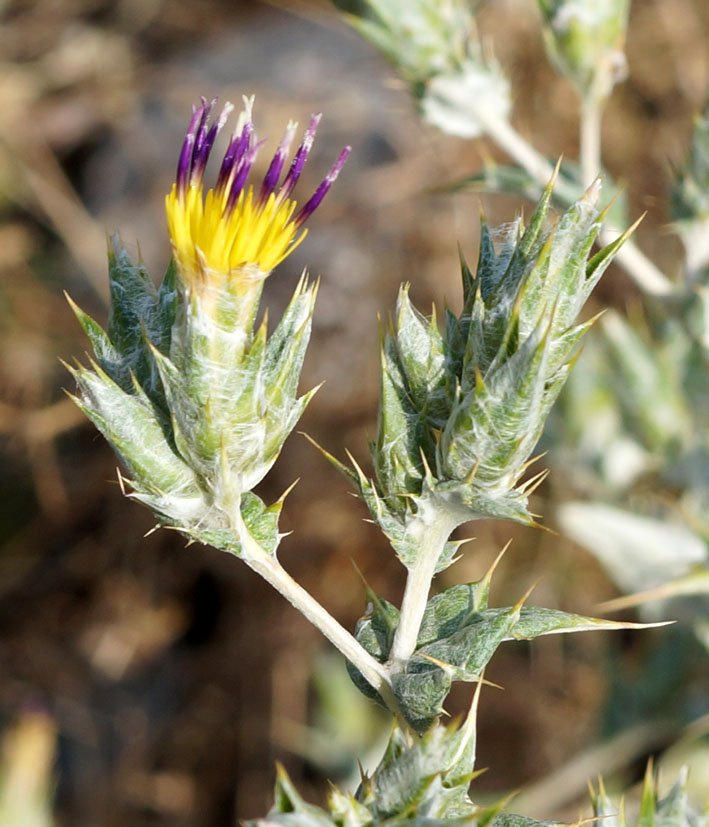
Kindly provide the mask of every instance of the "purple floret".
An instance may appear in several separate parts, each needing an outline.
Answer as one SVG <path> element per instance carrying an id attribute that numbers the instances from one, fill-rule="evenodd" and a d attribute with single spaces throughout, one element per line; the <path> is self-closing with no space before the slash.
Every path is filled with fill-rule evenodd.
<path id="1" fill-rule="evenodd" d="M 214 122 L 208 130 L 206 118 L 203 125 L 198 132 L 193 153 L 193 161 L 191 177 L 191 183 L 195 185 L 201 185 L 206 165 L 215 141 L 218 134 L 223 127 L 229 115 L 233 108 L 228 102 L 223 108 L 218 120 Z M 216 102 L 215 98 L 209 108 Z"/>
<path id="2" fill-rule="evenodd" d="M 259 150 L 266 140 L 262 140 L 250 148 L 244 157 L 238 163 L 229 191 L 225 212 L 226 213 L 233 209 L 242 190 L 245 184 Z"/>
<path id="3" fill-rule="evenodd" d="M 298 180 L 313 144 L 318 125 L 322 117 L 321 113 L 311 116 L 310 122 L 302 141 L 294 157 L 287 175 L 280 190 L 280 197 L 284 199 L 289 196 Z"/>
<path id="4" fill-rule="evenodd" d="M 303 206 L 296 216 L 294 220 L 297 226 L 301 226 L 317 208 L 320 204 L 336 179 L 351 151 L 351 146 L 346 146 L 341 152 L 337 160 L 326 177 L 321 183 L 307 203 Z"/>
<path id="5" fill-rule="evenodd" d="M 216 191 L 221 194 L 233 179 L 235 172 L 251 147 L 251 142 L 253 135 L 253 126 L 252 122 L 249 118 L 244 124 L 240 133 L 233 135 L 226 152 L 217 178 Z"/>
<path id="6" fill-rule="evenodd" d="M 203 103 L 201 107 L 193 107 L 192 115 L 178 161 L 176 180 L 178 192 L 183 196 L 186 191 L 190 176 L 192 164 L 192 158 L 196 135 L 197 130 L 201 121 L 204 109 L 206 105 L 206 101 L 203 97 Z"/>
<path id="7" fill-rule="evenodd" d="M 216 137 L 223 126 L 232 108 L 230 104 L 226 104 L 218 120 L 209 127 L 209 117 L 216 102 L 216 98 L 209 102 L 202 96 L 200 106 L 194 107 L 179 159 L 176 180 L 179 194 L 185 194 L 188 185 L 200 186 L 204 171 Z"/>
<path id="8" fill-rule="evenodd" d="M 195 164 L 199 163 L 204 156 L 204 150 L 209 128 L 209 118 L 212 109 L 217 100 L 215 98 L 209 105 L 203 97 L 202 99 L 203 103 L 201 108 L 202 112 L 196 132 L 192 157 L 192 170 L 194 171 Z"/>
<path id="9" fill-rule="evenodd" d="M 217 136 L 233 108 L 229 102 L 225 105 L 218 119 L 210 125 L 209 120 L 217 99 L 209 102 L 202 96 L 200 106 L 194 106 L 178 162 L 176 182 L 178 193 L 183 197 L 189 186 L 201 186 L 205 169 Z M 232 135 L 217 176 L 216 193 L 221 196 L 228 190 L 225 211 L 226 215 L 233 209 L 244 187 L 259 150 L 264 141 L 253 144 L 254 132 L 249 107 L 239 132 Z M 289 197 L 301 174 L 312 147 L 321 116 L 317 114 L 312 116 L 285 178 L 279 188 L 279 182 L 295 132 L 295 125 L 289 124 L 268 168 L 259 192 L 257 203 L 260 207 L 274 194 L 282 203 Z M 334 182 L 351 150 L 345 147 L 330 171 L 310 199 L 297 214 L 294 221 L 300 227 L 318 207 Z"/>
<path id="10" fill-rule="evenodd" d="M 263 205 L 269 196 L 275 192 L 282 171 L 295 133 L 296 124 L 289 124 L 285 134 L 278 147 L 265 176 L 259 194 L 259 203 Z"/>

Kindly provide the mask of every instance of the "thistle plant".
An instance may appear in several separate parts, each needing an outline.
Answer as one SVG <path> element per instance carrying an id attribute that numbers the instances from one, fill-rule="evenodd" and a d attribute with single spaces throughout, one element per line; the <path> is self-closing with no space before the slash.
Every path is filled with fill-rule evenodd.
<path id="1" fill-rule="evenodd" d="M 396 722 L 382 761 L 353 794 L 334 789 L 327 812 L 304 803 L 283 771 L 279 771 L 274 809 L 264 823 L 362 825 L 418 820 L 511 823 L 498 806 L 486 809 L 474 805 L 467 790 L 476 773 L 476 710 L 486 665 L 502 642 L 569 632 L 632 626 L 526 605 L 528 594 L 510 608 L 488 605 L 493 568 L 478 582 L 456 585 L 430 596 L 433 575 L 451 565 L 461 542 L 450 540 L 453 529 L 474 519 L 495 518 L 536 525 L 527 500 L 546 472 L 525 476 L 549 411 L 565 382 L 582 338 L 594 320 L 578 321 L 588 296 L 633 228 L 596 252 L 593 247 L 605 216 L 598 181 L 554 223 L 549 214 L 555 180 L 550 181 L 526 227 L 521 218 L 496 231 L 482 221 L 482 243 L 475 273 L 462 261 L 463 302 L 461 312 L 426 318 L 411 305 L 406 284 L 400 290 L 395 316 L 382 333 L 380 406 L 376 438 L 370 444 L 375 477 L 369 479 L 355 461 L 352 469 L 326 454 L 351 480 L 409 574 L 400 608 L 367 589 L 367 609 L 352 635 L 283 569 L 277 557 L 282 498 L 267 506 L 252 490 L 267 474 L 314 391 L 298 396 L 298 381 L 312 322 L 316 288 L 303 275 L 280 321 L 269 336 L 266 317 L 256 324 L 265 279 L 305 236 L 304 223 L 318 207 L 343 166 L 350 148 L 345 148 L 312 197 L 299 210 L 291 196 L 312 145 L 319 118 L 314 115 L 287 170 L 286 161 L 297 126 L 290 124 L 258 189 L 247 181 L 261 143 L 256 143 L 249 99 L 230 139 L 214 187 L 204 192 L 205 168 L 216 139 L 231 113 L 230 104 L 213 120 L 214 103 L 203 102 L 194 108 L 165 210 L 174 257 L 158 289 L 141 262 L 133 263 L 117 237 L 108 256 L 112 306 L 107 330 L 73 306 L 96 354 L 89 367 L 70 367 L 79 388 L 75 401 L 109 441 L 126 469 L 119 477 L 128 495 L 151 509 L 159 525 L 236 556 L 273 585 L 343 653 L 356 686 L 387 708 Z M 439 722 L 453 680 L 478 684 L 465 720 L 444 726 Z"/>
<path id="2" fill-rule="evenodd" d="M 311 198 L 299 210 L 291 195 L 312 147 L 320 116 L 313 116 L 285 174 L 286 161 L 297 126 L 290 122 L 258 190 L 247 181 L 261 143 L 255 143 L 251 100 L 247 98 L 223 158 L 215 187 L 204 193 L 204 173 L 213 145 L 233 108 L 228 103 L 215 121 L 209 120 L 215 105 L 204 100 L 194 109 L 179 159 L 176 180 L 165 201 L 173 258 L 158 290 L 141 262 L 134 263 L 116 236 L 108 258 L 112 303 L 107 333 L 75 305 L 75 312 L 95 351 L 91 368 L 71 368 L 80 392 L 75 401 L 110 442 L 130 476 L 120 479 L 132 497 L 152 509 L 160 526 L 173 527 L 185 536 L 239 556 L 294 601 L 343 650 L 360 649 L 350 635 L 330 618 L 281 568 L 275 555 L 280 539 L 277 522 L 284 498 L 268 506 L 251 490 L 266 475 L 315 390 L 298 397 L 297 385 L 310 332 L 316 289 L 303 275 L 280 322 L 269 337 L 267 316 L 254 328 L 264 282 L 271 272 L 305 237 L 304 224 L 329 191 L 350 151 L 346 147 Z M 378 687 L 382 682 L 377 663 L 361 652 L 367 677 Z"/>
<path id="3" fill-rule="evenodd" d="M 319 118 L 313 117 L 283 181 L 279 182 L 296 127 L 290 123 L 258 191 L 246 182 L 260 145 L 254 143 L 250 99 L 246 102 L 222 162 L 215 187 L 203 193 L 204 172 L 212 147 L 232 108 L 228 103 L 215 123 L 209 123 L 214 103 L 204 102 L 194 110 L 179 160 L 176 181 L 165 203 L 174 258 L 158 291 L 141 263 L 134 264 L 116 237 L 109 258 L 112 310 L 107 333 L 76 307 L 77 315 L 94 348 L 97 360 L 92 371 L 82 368 L 73 371 L 82 395 L 78 403 L 116 449 L 130 475 L 131 495 L 151 508 L 159 520 L 191 538 L 240 555 L 248 554 L 247 535 L 256 535 L 270 552 L 277 546 L 276 519 L 280 502 L 269 509 L 250 491 L 268 472 L 314 391 L 297 397 L 297 382 L 310 330 L 316 288 L 303 276 L 276 330 L 268 337 L 266 318 L 253 330 L 264 282 L 275 266 L 305 238 L 302 226 L 326 194 L 350 151 L 345 149 L 312 198 L 299 211 L 290 197 L 312 145 Z"/>
<path id="4" fill-rule="evenodd" d="M 544 471 L 521 482 L 549 411 L 565 381 L 576 346 L 593 321 L 575 325 L 576 316 L 625 237 L 588 258 L 603 216 L 597 207 L 599 187 L 595 186 L 565 214 L 550 233 L 546 227 L 553 180 L 525 229 L 520 218 L 504 230 L 495 246 L 489 229 L 483 220 L 480 255 L 475 277 L 462 261 L 463 309 L 459 317 L 447 309 L 442 332 L 435 317 L 427 320 L 412 307 L 406 284 L 400 290 L 395 319 L 383 334 L 381 393 L 377 437 L 370 446 L 376 479 L 369 481 L 356 463 L 354 472 L 330 457 L 353 480 L 376 522 L 385 533 L 409 574 L 400 614 L 389 619 L 393 637 L 388 645 L 370 650 L 379 659 L 387 660 L 395 678 L 394 687 L 406 711 L 411 671 L 422 672 L 421 657 L 412 661 L 425 615 L 430 584 L 435 573 L 449 567 L 459 544 L 448 541 L 453 528 L 484 516 L 534 524 L 527 507 L 528 496 L 545 476 Z M 416 689 L 416 709 L 426 711 L 417 726 L 426 726 L 440 711 L 439 704 L 455 678 L 466 680 L 479 675 L 484 663 L 476 663 L 476 668 L 440 668 L 427 661 L 424 678 L 437 684 L 425 707 Z M 518 622 L 520 606 L 509 614 L 510 629 L 498 632 L 504 636 Z M 477 611 L 488 606 L 470 598 Z"/>
<path id="5" fill-rule="evenodd" d="M 637 825 L 651 824 L 660 827 L 690 827 L 705 827 L 709 819 L 709 813 L 697 811 L 691 804 L 687 791 L 688 771 L 684 768 L 670 790 L 662 797 L 659 792 L 658 780 L 653 771 L 653 766 L 651 761 L 647 767 L 640 795 L 640 800 L 637 816 Z M 625 827 L 628 823 L 625 813 L 625 804 L 623 800 L 618 804 L 614 803 L 607 794 L 603 781 L 599 779 L 596 790 L 592 785 L 591 795 L 595 816 L 604 821 L 596 823 L 609 823 L 610 827 Z"/>
<path id="6" fill-rule="evenodd" d="M 684 254 L 669 278 L 630 238 L 615 252 L 616 260 L 640 289 L 628 318 L 615 311 L 608 312 L 588 339 L 584 356 L 562 396 L 558 415 L 552 415 L 544 441 L 563 476 L 563 498 L 576 497 L 556 510 L 563 531 L 598 558 L 624 596 L 604 604 L 607 611 L 640 605 L 642 618 L 679 617 L 690 630 L 684 665 L 690 674 L 706 673 L 705 662 L 697 663 L 694 637 L 709 647 L 707 604 L 709 561 L 706 386 L 709 319 L 707 194 L 709 185 L 707 110 L 695 117 L 689 153 L 668 185 L 671 227 L 683 244 Z M 623 53 L 631 3 L 605 0 L 537 0 L 539 26 L 550 63 L 576 90 L 578 102 L 578 151 L 562 163 L 552 197 L 555 206 L 567 209 L 600 174 L 615 203 L 607 205 L 598 237 L 605 245 L 615 241 L 629 221 L 626 203 L 603 164 L 601 120 L 613 87 L 624 79 L 629 67 Z M 514 126 L 514 88 L 505 98 L 505 117 L 477 112 L 475 99 L 451 103 L 456 112 L 446 121 L 433 118 L 421 104 L 422 90 L 409 86 L 425 121 L 449 134 L 459 135 L 452 125 L 476 111 L 479 138 L 496 146 L 510 159 L 503 163 L 487 162 L 481 170 L 451 179 L 449 190 L 511 193 L 533 201 L 541 196 L 553 162 Z M 392 18 L 397 0 L 363 0 L 357 7 L 356 28 L 389 59 L 395 72 L 407 82 L 413 71 L 400 55 L 416 56 L 417 25 L 397 30 Z M 436 79 L 452 72 L 454 51 L 474 53 L 479 44 L 475 15 L 476 3 L 465 4 L 467 30 L 441 49 L 448 61 L 437 68 Z M 679 681 L 675 686 L 676 721 L 686 723 L 708 711 L 705 686 L 697 709 Z M 449 4 L 412 4 L 410 15 L 429 16 L 431 29 L 444 28 Z M 633 691 L 641 709 L 652 694 L 652 653 L 648 653 L 647 679 Z M 611 697 L 607 706 L 617 705 L 619 726 L 628 725 L 627 703 Z M 667 715 L 667 698 L 659 697 L 653 712 Z M 665 653 L 682 649 L 667 637 Z M 430 87 L 435 76 L 430 71 L 420 83 Z M 397 35 L 397 49 L 385 47 Z M 497 65 L 497 73 L 504 79 L 506 67 Z M 494 44 L 487 40 L 485 54 L 492 53 Z M 435 476 L 440 467 L 428 460 Z"/>

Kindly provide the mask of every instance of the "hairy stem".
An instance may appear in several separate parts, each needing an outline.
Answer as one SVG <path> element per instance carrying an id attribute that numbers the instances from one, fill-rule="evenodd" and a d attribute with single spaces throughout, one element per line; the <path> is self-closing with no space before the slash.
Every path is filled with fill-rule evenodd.
<path id="1" fill-rule="evenodd" d="M 580 156 L 581 178 L 584 187 L 590 186 L 601 171 L 601 116 L 603 104 L 593 92 L 589 92 L 583 99 L 581 107 L 580 132 Z"/>
<path id="2" fill-rule="evenodd" d="M 402 671 L 415 650 L 421 623 L 427 603 L 431 585 L 437 564 L 447 540 L 456 524 L 446 515 L 435 515 L 429 524 L 420 523 L 420 554 L 415 564 L 408 573 L 399 621 L 390 653 L 389 666 L 393 673 Z"/>
<path id="3" fill-rule="evenodd" d="M 239 515 L 236 527 L 242 549 L 242 559 L 254 571 L 262 577 L 284 597 L 336 647 L 362 674 L 367 681 L 382 697 L 393 713 L 398 715 L 398 708 L 393 693 L 387 669 L 367 652 L 351 634 L 308 592 L 284 570 L 276 558 L 266 552 L 249 533 Z"/>
<path id="4" fill-rule="evenodd" d="M 487 135 L 538 183 L 542 188 L 546 186 L 554 173 L 554 169 L 547 159 L 532 146 L 506 119 L 498 117 L 494 113 L 482 110 L 476 113 Z M 557 181 L 555 188 L 556 194 L 569 204 L 573 203 L 579 196 L 578 190 L 563 179 Z"/>
<path id="5" fill-rule="evenodd" d="M 481 111 L 476 113 L 488 136 L 526 171 L 543 188 L 551 178 L 553 173 L 553 168 L 546 158 L 542 155 L 519 134 L 509 122 L 490 113 Z M 632 241 L 628 239 L 616 253 L 615 259 L 626 271 L 641 289 L 650 295 L 664 298 L 675 293 L 675 286 L 652 261 L 650 261 Z M 577 199 L 579 194 L 566 181 L 559 181 L 556 188 L 557 194 L 569 205 Z M 607 222 L 599 237 L 605 245 L 622 234 L 618 228 Z"/>

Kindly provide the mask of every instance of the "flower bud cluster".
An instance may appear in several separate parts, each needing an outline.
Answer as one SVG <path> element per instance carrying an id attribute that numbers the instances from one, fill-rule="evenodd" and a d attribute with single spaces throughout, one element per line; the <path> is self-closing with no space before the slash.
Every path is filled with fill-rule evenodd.
<path id="1" fill-rule="evenodd" d="M 591 257 L 591 249 L 604 217 L 597 207 L 600 189 L 596 183 L 548 232 L 546 225 L 552 188 L 550 183 L 526 228 L 520 220 L 491 232 L 483 220 L 480 255 L 475 277 L 463 262 L 464 306 L 459 318 L 447 309 L 442 332 L 435 316 L 427 320 L 411 305 L 406 285 L 400 290 L 396 318 L 383 335 L 381 394 L 377 436 L 371 447 L 376 479 L 368 480 L 361 471 L 350 473 L 376 521 L 387 534 L 401 560 L 411 568 L 420 554 L 420 527 L 431 523 L 431 513 L 444 520 L 446 532 L 466 521 L 481 518 L 501 518 L 529 524 L 534 521 L 527 508 L 528 496 L 541 476 L 520 483 L 551 407 L 566 380 L 577 345 L 593 321 L 576 324 L 576 319 L 590 293 L 627 234 Z M 449 564 L 456 546 L 448 542 L 438 563 L 439 570 Z"/>
<path id="2" fill-rule="evenodd" d="M 361 783 L 355 795 L 342 791 L 333 785 L 328 797 L 327 810 L 316 807 L 304 801 L 283 768 L 279 767 L 273 806 L 267 817 L 246 822 L 246 827 L 287 827 L 295 822 L 306 827 L 371 827 L 383 824 L 406 827 L 412 823 L 424 823 L 430 827 L 444 827 L 448 824 L 484 825 L 491 822 L 499 810 L 499 805 L 480 807 L 471 801 L 468 790 L 471 781 L 481 770 L 475 770 L 477 697 L 464 720 L 432 727 L 423 737 L 414 741 L 398 727 L 394 728 L 382 760 L 371 775 L 362 772 Z M 500 822 L 495 827 L 509 827 Z"/>

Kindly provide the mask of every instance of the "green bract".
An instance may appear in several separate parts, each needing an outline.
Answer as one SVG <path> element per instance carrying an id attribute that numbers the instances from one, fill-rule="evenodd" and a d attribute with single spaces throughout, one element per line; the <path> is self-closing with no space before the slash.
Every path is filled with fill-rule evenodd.
<path id="1" fill-rule="evenodd" d="M 550 231 L 546 227 L 552 188 L 550 183 L 525 229 L 520 219 L 491 232 L 483 220 L 480 255 L 475 276 L 463 262 L 463 309 L 459 317 L 446 309 L 443 330 L 439 329 L 435 315 L 427 320 L 411 306 L 406 285 L 400 291 L 395 319 L 383 336 L 381 394 L 377 436 L 371 447 L 376 479 L 368 480 L 357 467 L 355 473 L 336 463 L 354 481 L 373 515 L 407 568 L 416 564 L 420 551 L 421 527 L 436 519 L 443 522 L 449 533 L 457 525 L 479 518 L 501 518 L 529 524 L 534 523 L 526 504 L 536 479 L 521 481 L 547 416 L 567 376 L 577 345 L 593 321 L 576 324 L 576 319 L 590 293 L 628 233 L 594 255 L 590 253 L 604 215 L 597 209 L 599 186 L 595 184 L 582 199 L 565 212 Z M 448 542 L 438 563 L 438 571 L 449 565 L 457 545 Z"/>
<path id="2" fill-rule="evenodd" d="M 310 331 L 316 288 L 301 280 L 276 330 L 268 337 L 265 319 L 254 333 L 253 322 L 260 292 L 248 297 L 249 313 L 243 313 L 245 300 L 236 290 L 202 291 L 187 287 L 171 265 L 158 291 L 142 264 L 134 264 L 116 237 L 109 259 L 112 308 L 107 333 L 78 307 L 73 308 L 93 347 L 96 358 L 90 367 L 71 368 L 81 393 L 74 399 L 109 441 L 127 469 L 131 496 L 151 508 L 160 525 L 172 526 L 191 538 L 237 554 L 241 553 L 234 513 L 239 513 L 252 536 L 272 554 L 279 543 L 277 524 L 281 501 L 267 508 L 251 490 L 268 472 L 314 391 L 298 398 L 297 385 Z"/>
<path id="3" fill-rule="evenodd" d="M 492 568 L 480 581 L 452 586 L 428 599 L 418 633 L 415 649 L 404 668 L 393 676 L 393 688 L 402 714 L 411 727 L 421 734 L 425 733 L 443 711 L 443 705 L 454 681 L 477 683 L 481 681 L 485 668 L 500 645 L 508 641 L 530 640 L 547 635 L 628 628 L 633 625 L 577 615 L 551 609 L 523 606 L 525 597 L 512 607 L 493 608 L 487 605 L 492 575 Z M 390 658 L 394 636 L 400 620 L 398 608 L 367 589 L 367 612 L 357 623 L 356 636 L 363 647 L 380 662 L 386 663 Z M 348 669 L 355 684 L 363 693 L 376 700 L 382 701 L 350 663 Z"/>
<path id="4" fill-rule="evenodd" d="M 274 806 L 266 818 L 247 823 L 252 827 L 274 824 L 284 825 L 356 827 L 379 824 L 437 827 L 444 825 L 466 824 L 475 827 L 492 823 L 497 827 L 507 827 L 520 817 L 499 815 L 500 805 L 482 808 L 472 803 L 468 795 L 469 782 L 478 774 L 475 770 L 476 735 L 475 718 L 477 702 L 461 724 L 438 725 L 430 729 L 422 739 L 413 742 L 398 728 L 394 729 L 382 761 L 370 777 L 363 773 L 359 788 L 354 796 L 333 788 L 329 796 L 328 811 L 307 804 L 298 794 L 289 778 L 281 767 L 276 786 Z M 524 824 L 534 825 L 541 824 L 531 819 L 521 819 Z"/>

